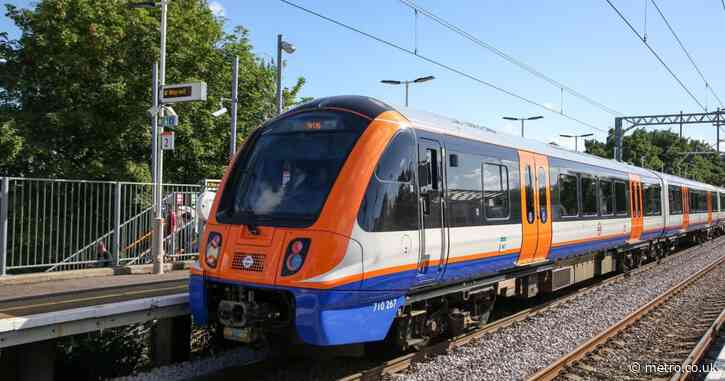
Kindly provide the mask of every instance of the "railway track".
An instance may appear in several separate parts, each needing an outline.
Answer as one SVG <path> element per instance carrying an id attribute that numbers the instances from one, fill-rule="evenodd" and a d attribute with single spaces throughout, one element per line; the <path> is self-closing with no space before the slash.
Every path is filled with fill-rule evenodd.
<path id="1" fill-rule="evenodd" d="M 628 379 L 639 379 L 668 378 L 672 380 L 686 380 L 691 374 L 703 371 L 698 366 L 716 334 L 725 322 L 725 256 L 679 283 L 660 296 L 635 311 L 605 331 L 580 346 L 548 367 L 533 375 L 529 380 Z"/>
<path id="2" fill-rule="evenodd" d="M 342 381 L 375 380 L 388 379 L 397 374 L 409 371 L 414 364 L 427 362 L 439 355 L 449 353 L 453 350 L 464 346 L 474 341 L 514 325 L 519 322 L 533 318 L 548 311 L 565 305 L 572 301 L 592 292 L 605 285 L 619 283 L 634 275 L 655 269 L 658 263 L 650 263 L 625 274 L 620 274 L 577 290 L 573 293 L 547 303 L 521 311 L 513 315 L 506 317 L 463 335 L 427 347 L 417 352 L 405 355 L 386 362 L 378 366 L 340 379 Z M 679 255 L 703 248 L 703 246 L 697 246 L 680 251 L 674 255 Z M 721 243 L 725 239 L 720 238 L 710 242 L 708 248 Z M 712 269 L 715 263 L 698 273 L 701 277 L 708 269 Z M 725 256 L 716 262 L 720 264 L 725 263 Z M 699 326 L 704 333 L 707 328 Z M 696 279 L 695 275 L 687 279 Z"/>

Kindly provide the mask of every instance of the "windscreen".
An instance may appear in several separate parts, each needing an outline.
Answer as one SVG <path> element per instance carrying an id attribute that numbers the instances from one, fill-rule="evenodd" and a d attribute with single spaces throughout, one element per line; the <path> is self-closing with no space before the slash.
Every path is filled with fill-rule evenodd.
<path id="1" fill-rule="evenodd" d="M 310 225 L 316 220 L 337 177 L 353 146 L 367 124 L 366 119 L 344 112 L 316 112 L 293 115 L 265 127 L 246 154 L 236 165 L 234 174 L 225 188 L 225 192 L 217 219 L 223 223 L 256 224 L 275 226 L 301 226 Z"/>

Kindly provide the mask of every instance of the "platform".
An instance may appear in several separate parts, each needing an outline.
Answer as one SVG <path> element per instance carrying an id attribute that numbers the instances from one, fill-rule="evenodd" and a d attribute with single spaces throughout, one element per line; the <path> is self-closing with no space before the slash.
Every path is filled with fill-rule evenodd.
<path id="1" fill-rule="evenodd" d="M 146 274 L 102 276 L 45 281 L 32 283 L 6 284 L 0 286 L 0 348 L 29 343 L 158 319 L 169 318 L 188 314 L 188 270 L 179 270 L 160 275 Z"/>

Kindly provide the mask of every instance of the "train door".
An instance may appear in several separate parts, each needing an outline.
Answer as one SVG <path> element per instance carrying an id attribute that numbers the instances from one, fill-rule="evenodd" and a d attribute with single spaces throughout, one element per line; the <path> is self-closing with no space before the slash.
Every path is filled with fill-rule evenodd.
<path id="1" fill-rule="evenodd" d="M 551 195 L 548 160 L 545 156 L 527 152 L 519 151 L 521 195 L 522 243 L 518 264 L 521 265 L 546 260 L 551 246 L 552 231 L 551 210 Z"/>
<path id="2" fill-rule="evenodd" d="M 440 277 L 444 268 L 447 255 L 447 234 L 444 221 L 445 205 L 444 194 L 443 150 L 441 144 L 437 141 L 421 138 L 418 142 L 418 173 L 420 210 L 419 215 L 421 229 L 420 236 L 420 248 L 416 282 L 417 284 L 433 281 Z"/>
<path id="3" fill-rule="evenodd" d="M 682 208 L 683 212 L 682 223 L 682 227 L 684 231 L 688 231 L 689 221 L 689 189 L 683 186 L 681 189 L 682 191 Z"/>
<path id="4" fill-rule="evenodd" d="M 630 240 L 636 241 L 640 240 L 643 230 L 644 220 L 643 213 L 642 190 L 642 185 L 639 176 L 631 175 L 629 177 L 630 200 L 631 222 L 631 229 Z"/>
<path id="5" fill-rule="evenodd" d="M 712 192 L 708 191 L 707 192 L 707 207 L 708 213 L 707 222 L 708 226 L 712 225 L 713 219 L 713 207 Z"/>

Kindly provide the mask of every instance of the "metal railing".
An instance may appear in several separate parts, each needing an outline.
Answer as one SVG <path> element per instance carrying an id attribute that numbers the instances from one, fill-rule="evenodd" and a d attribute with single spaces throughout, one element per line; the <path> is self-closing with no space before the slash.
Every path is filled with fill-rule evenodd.
<path id="1" fill-rule="evenodd" d="M 10 273 L 25 273 L 43 271 L 56 271 L 142 263 L 150 263 L 151 236 L 153 215 L 153 184 L 143 183 L 39 179 L 5 177 L 0 179 L 0 276 Z M 164 244 L 169 261 L 193 259 L 196 255 L 200 230 L 195 208 L 198 195 L 202 189 L 202 185 L 178 184 L 165 184 L 163 188 L 164 196 L 164 216 L 166 220 Z"/>

